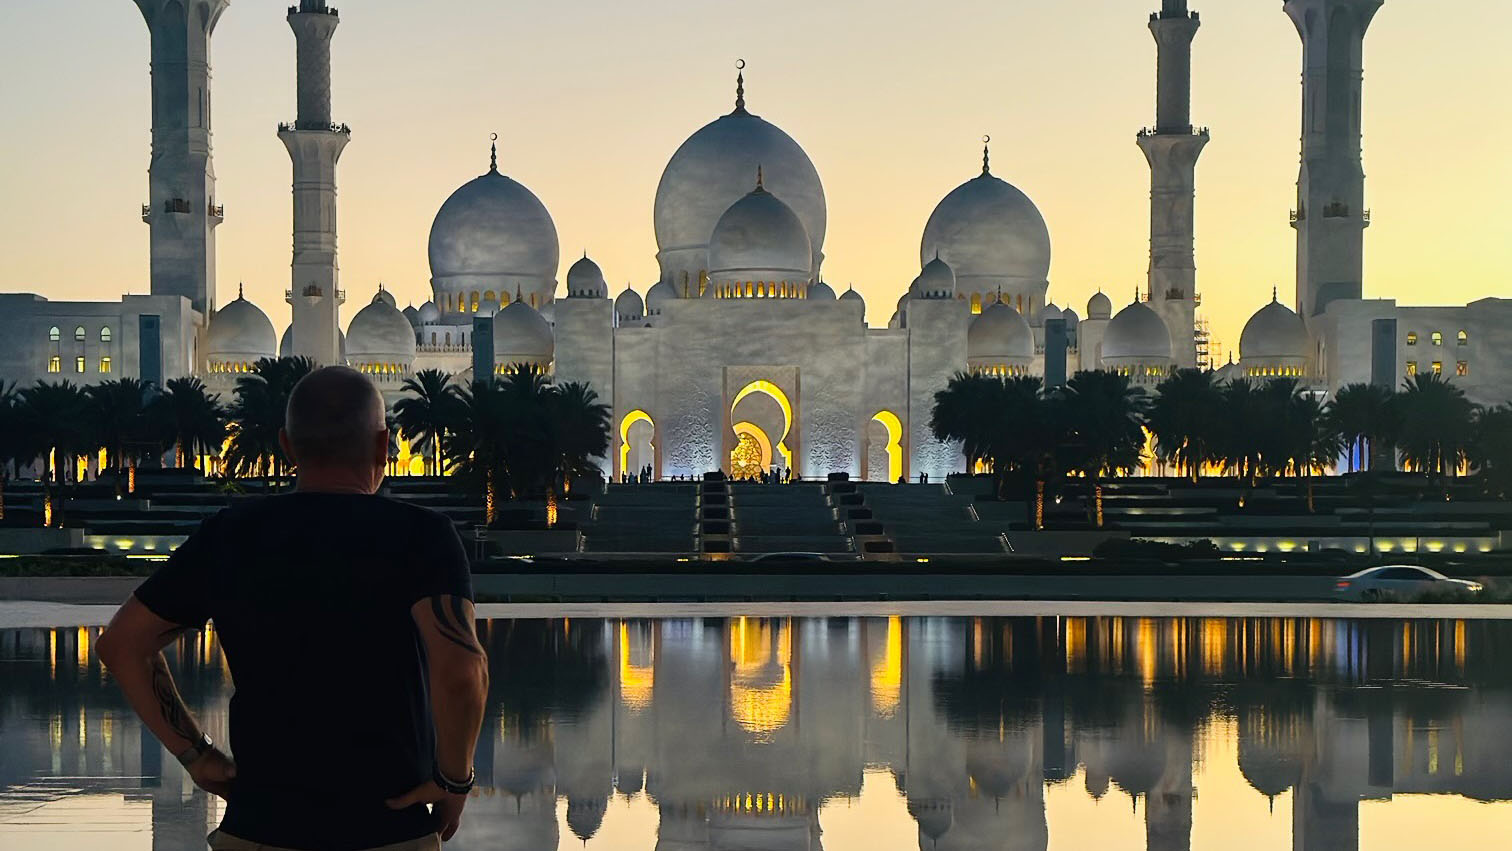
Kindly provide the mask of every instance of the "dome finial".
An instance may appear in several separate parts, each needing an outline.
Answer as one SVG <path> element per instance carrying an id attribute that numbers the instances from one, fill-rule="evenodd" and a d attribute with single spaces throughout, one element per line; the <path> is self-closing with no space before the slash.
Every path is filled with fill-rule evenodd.
<path id="1" fill-rule="evenodd" d="M 239 300 L 244 298 L 244 283 L 239 281 L 238 286 L 238 298 Z"/>
<path id="2" fill-rule="evenodd" d="M 738 59 L 736 64 L 737 70 L 737 86 L 735 112 L 745 112 L 744 88 L 743 70 L 746 66 L 745 59 Z"/>
<path id="3" fill-rule="evenodd" d="M 1002 287 L 998 285 L 996 293 L 996 303 L 1002 304 Z"/>
<path id="4" fill-rule="evenodd" d="M 989 148 L 991 139 L 990 135 L 983 135 L 983 175 L 990 175 L 990 152 Z"/>
<path id="5" fill-rule="evenodd" d="M 1278 287 L 1273 286 L 1273 303 L 1278 302 Z"/>
<path id="6" fill-rule="evenodd" d="M 760 191 L 764 191 L 764 186 L 763 169 L 762 165 L 758 164 L 756 183 L 756 190 Z"/>
<path id="7" fill-rule="evenodd" d="M 498 133 L 491 133 L 491 152 L 490 173 L 498 173 L 497 158 L 497 145 Z"/>
<path id="8" fill-rule="evenodd" d="M 516 302 L 523 301 L 523 296 L 522 292 L 521 285 L 517 284 L 517 289 L 515 298 Z"/>

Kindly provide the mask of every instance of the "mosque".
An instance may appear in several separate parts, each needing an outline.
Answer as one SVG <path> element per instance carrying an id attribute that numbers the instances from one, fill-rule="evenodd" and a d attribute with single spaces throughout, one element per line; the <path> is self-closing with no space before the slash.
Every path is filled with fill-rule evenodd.
<path id="1" fill-rule="evenodd" d="M 496 145 L 487 172 L 458 188 L 439 209 L 429 236 L 432 300 L 402 309 L 381 285 L 341 330 L 335 169 L 352 131 L 331 118 L 331 42 L 341 18 L 324 0 L 301 0 L 287 12 L 298 51 L 298 120 L 278 127 L 293 164 L 293 248 L 289 324 L 279 337 L 266 312 L 243 297 L 216 304 L 215 231 L 226 215 L 216 195 L 210 131 L 210 38 L 229 0 L 135 0 L 151 30 L 153 119 L 150 200 L 141 210 L 151 234 L 151 294 L 102 303 L 56 302 L 34 294 L 0 294 L 0 375 L 21 382 L 65 378 L 86 384 L 121 375 L 156 381 L 192 373 L 226 396 L 259 357 L 296 355 L 359 368 L 393 401 L 407 378 L 422 369 L 440 369 L 462 380 L 522 363 L 539 365 L 560 381 L 586 381 L 612 406 L 613 448 L 603 470 L 611 478 L 649 466 L 657 477 L 690 476 L 714 469 L 784 469 L 807 478 L 839 472 L 870 480 L 946 476 L 965 467 L 959 448 L 935 441 L 928 427 L 934 394 L 958 371 L 1041 376 L 1052 386 L 1080 370 L 1112 369 L 1151 389 L 1175 368 L 1218 368 L 1223 378 L 1295 376 L 1322 395 L 1356 381 L 1398 386 L 1405 376 L 1429 372 L 1449 376 L 1481 403 L 1512 399 L 1512 300 L 1487 299 L 1462 307 L 1407 307 L 1363 296 L 1364 183 L 1360 152 L 1361 59 L 1365 30 L 1384 0 L 1285 0 L 1304 43 L 1302 167 L 1292 222 L 1298 233 L 1296 306 L 1271 298 L 1244 327 L 1237 362 L 1209 364 L 1199 323 L 1193 231 L 1196 163 L 1210 136 L 1190 118 L 1191 45 L 1201 21 L 1184 0 L 1166 0 L 1148 23 L 1158 47 L 1157 122 L 1136 137 L 1151 166 L 1151 245 L 1148 283 L 1126 306 L 1099 291 L 1080 314 L 1049 299 L 1051 232 L 1033 201 L 991 168 L 990 154 L 932 210 L 921 237 L 920 270 L 893 306 L 868 305 L 853 288 L 839 293 L 822 279 L 828 205 L 818 169 L 796 140 L 748 107 L 741 72 L 732 109 L 694 132 L 668 160 L 653 203 L 660 278 L 645 290 L 611 293 L 602 270 L 585 253 L 558 282 L 561 248 L 547 204 L 500 169 Z"/>

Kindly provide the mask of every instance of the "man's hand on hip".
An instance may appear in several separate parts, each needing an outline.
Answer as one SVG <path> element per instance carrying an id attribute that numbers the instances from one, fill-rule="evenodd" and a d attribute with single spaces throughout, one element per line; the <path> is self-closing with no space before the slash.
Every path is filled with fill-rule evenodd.
<path id="1" fill-rule="evenodd" d="M 417 804 L 429 804 L 433 815 L 436 819 L 436 833 L 444 841 L 449 841 L 458 830 L 468 796 L 449 794 L 433 781 L 428 781 L 400 796 L 386 801 L 386 805 L 392 810 L 402 810 Z"/>
<path id="2" fill-rule="evenodd" d="M 229 800 L 233 782 L 236 776 L 236 767 L 231 758 L 216 748 L 212 747 L 187 766 L 187 770 L 195 784 L 202 789 L 225 800 Z"/>

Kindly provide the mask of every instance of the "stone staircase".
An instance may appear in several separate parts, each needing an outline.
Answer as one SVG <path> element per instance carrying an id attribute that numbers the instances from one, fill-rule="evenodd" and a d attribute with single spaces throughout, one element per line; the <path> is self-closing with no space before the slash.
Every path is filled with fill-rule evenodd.
<path id="1" fill-rule="evenodd" d="M 904 554 L 1001 554 L 1005 551 L 999 535 L 1008 527 L 1006 522 L 985 521 L 978 515 L 970 497 L 952 494 L 945 484 L 905 484 L 859 483 L 854 487 L 861 500 L 858 505 L 844 506 L 845 500 L 839 494 L 832 498 L 841 503 L 846 515 L 856 515 L 859 508 L 863 516 L 852 516 L 848 522 L 859 531 L 875 530 L 879 524 L 881 536 L 892 542 L 892 551 Z"/>
<path id="2" fill-rule="evenodd" d="M 736 553 L 751 554 L 783 552 L 846 553 L 853 551 L 851 539 L 837 521 L 823 484 L 806 482 L 767 485 L 741 482 L 729 484 L 729 495 L 733 548 Z"/>
<path id="3" fill-rule="evenodd" d="M 697 483 L 609 484 L 604 492 L 596 496 L 587 517 L 579 526 L 584 535 L 583 548 L 586 553 L 691 553 L 697 551 L 695 536 L 695 510 L 697 503 Z"/>

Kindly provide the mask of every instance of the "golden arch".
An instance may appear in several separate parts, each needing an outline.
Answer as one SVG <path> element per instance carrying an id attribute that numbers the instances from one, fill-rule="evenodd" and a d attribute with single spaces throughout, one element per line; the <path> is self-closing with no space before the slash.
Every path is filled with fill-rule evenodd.
<path id="1" fill-rule="evenodd" d="M 893 413 L 885 409 L 875 414 L 872 420 L 881 424 L 885 427 L 888 433 L 888 441 L 886 448 L 888 459 L 888 482 L 897 482 L 903 475 L 903 454 L 901 443 L 903 432 L 900 419 Z"/>
<path id="2" fill-rule="evenodd" d="M 783 413 L 784 421 L 783 433 L 778 440 L 777 449 L 783 459 L 783 467 L 792 468 L 792 452 L 786 444 L 786 438 L 790 435 L 793 422 L 792 406 L 785 393 L 775 384 L 766 380 L 757 380 L 748 384 L 735 395 L 729 409 L 732 417 L 735 409 L 744 398 L 755 393 L 764 393 L 777 402 Z"/>
<path id="3" fill-rule="evenodd" d="M 763 429 L 751 422 L 743 421 L 733 425 L 732 429 L 738 437 L 742 435 L 749 435 L 761 451 L 759 465 L 762 470 L 766 470 L 771 466 L 773 455 L 773 450 L 770 440 Z"/>
<path id="4" fill-rule="evenodd" d="M 638 409 L 629 413 L 622 419 L 619 431 L 620 441 L 620 461 L 619 470 L 622 475 L 627 470 L 630 445 L 628 434 L 631 427 L 639 422 L 645 422 L 650 425 L 653 430 L 652 444 L 653 454 L 655 450 L 656 430 L 654 421 L 650 415 L 642 410 Z"/>

